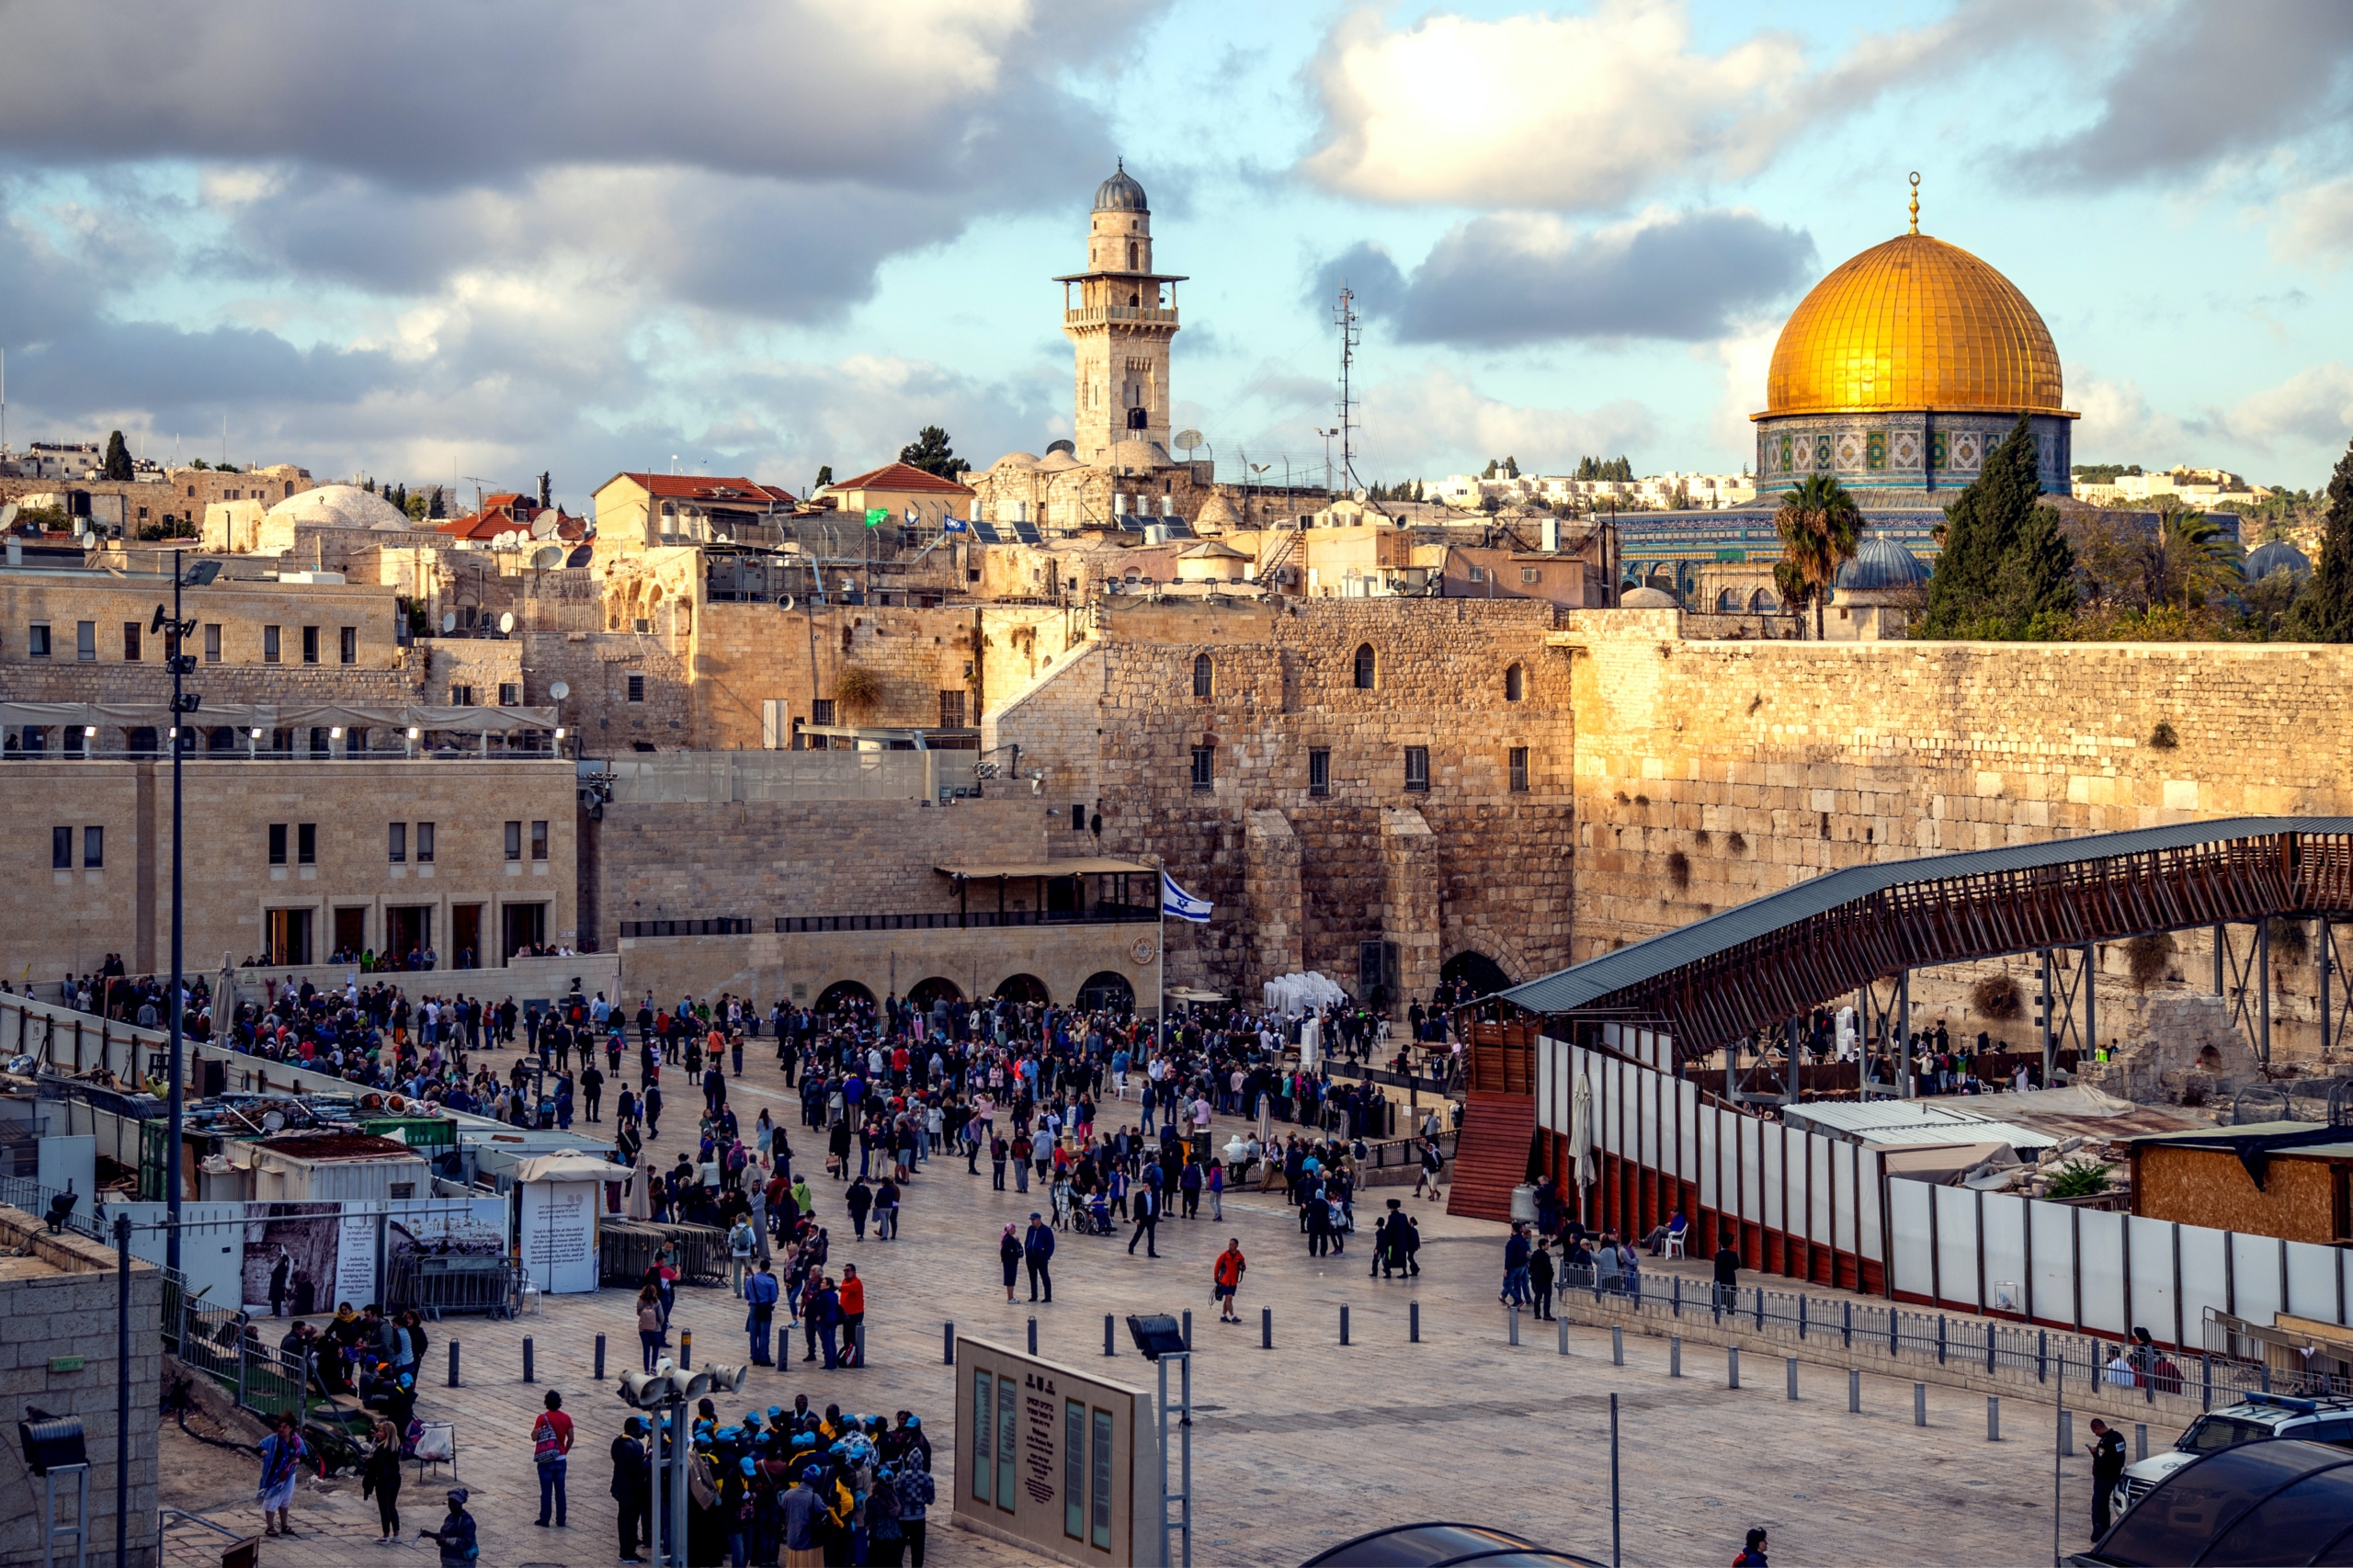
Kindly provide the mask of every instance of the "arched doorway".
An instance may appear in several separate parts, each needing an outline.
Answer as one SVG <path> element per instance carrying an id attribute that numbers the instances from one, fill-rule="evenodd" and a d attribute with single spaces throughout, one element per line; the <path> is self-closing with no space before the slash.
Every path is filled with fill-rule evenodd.
<path id="1" fill-rule="evenodd" d="M 1495 960 L 1474 949 L 1467 949 L 1444 961 L 1441 971 L 1442 981 L 1457 986 L 1467 986 L 1469 998 L 1483 997 L 1508 988 L 1512 983 Z"/>
<path id="2" fill-rule="evenodd" d="M 1077 994 L 1076 1007 L 1083 1012 L 1108 1011 L 1122 1014 L 1133 1012 L 1135 1002 L 1133 987 L 1125 976 L 1116 971 L 1097 971 L 1086 980 Z"/>
<path id="3" fill-rule="evenodd" d="M 875 1008 L 875 998 L 870 991 L 859 983 L 846 980 L 830 984 L 820 995 L 814 1010 L 821 1016 L 857 1009 L 870 1013 Z"/>
<path id="4" fill-rule="evenodd" d="M 935 976 L 919 981 L 910 990 L 907 995 L 908 1004 L 917 1011 L 927 1013 L 936 1001 L 943 999 L 953 1001 L 961 999 L 961 990 L 953 981 Z"/>
<path id="5" fill-rule="evenodd" d="M 215 726 L 209 731 L 207 737 L 207 748 L 210 753 L 223 754 L 235 752 L 237 745 L 237 736 L 234 729 L 228 726 Z"/>
<path id="6" fill-rule="evenodd" d="M 1050 1002 L 1050 994 L 1042 981 L 1029 973 L 1015 973 L 1001 982 L 995 993 L 996 996 L 1017 1003 L 1044 1005 Z"/>
<path id="7" fill-rule="evenodd" d="M 153 756 L 158 749 L 157 730 L 152 726 L 137 726 L 126 731 L 126 749 L 129 755 L 140 756 Z"/>

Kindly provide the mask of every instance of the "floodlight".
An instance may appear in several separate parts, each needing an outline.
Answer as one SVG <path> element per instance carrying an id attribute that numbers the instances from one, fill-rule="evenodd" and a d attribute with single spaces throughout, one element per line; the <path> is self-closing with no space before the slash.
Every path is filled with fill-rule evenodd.
<path id="1" fill-rule="evenodd" d="M 256 741 L 263 739 L 264 731 L 257 727 L 250 730 L 250 738 Z"/>
<path id="2" fill-rule="evenodd" d="M 333 726 L 330 730 L 330 738 L 334 740 L 339 740 L 344 738 L 345 733 L 343 726 Z"/>
<path id="3" fill-rule="evenodd" d="M 55 1415 L 28 1405 L 27 1418 L 19 1422 L 20 1449 L 24 1462 L 35 1477 L 46 1477 L 51 1470 L 87 1465 L 88 1460 L 82 1421 L 78 1417 Z"/>
<path id="4" fill-rule="evenodd" d="M 421 736 L 421 730 L 417 727 L 412 726 L 406 730 L 406 738 L 411 741 L 418 740 Z"/>
<path id="5" fill-rule="evenodd" d="M 554 732 L 554 739 L 559 742 L 566 738 L 566 732 L 564 728 L 559 727 Z"/>
<path id="6" fill-rule="evenodd" d="M 1131 1336 L 1139 1351 L 1148 1359 L 1156 1361 L 1164 1355 L 1184 1354 L 1188 1350 L 1178 1319 L 1169 1314 L 1130 1314 L 1126 1321 Z"/>
<path id="7" fill-rule="evenodd" d="M 222 563 L 217 560 L 199 561 L 188 569 L 182 581 L 187 586 L 202 586 L 210 585 L 221 572 Z"/>
<path id="8" fill-rule="evenodd" d="M 85 726 L 83 733 L 85 739 L 96 739 L 98 733 L 97 726 Z"/>

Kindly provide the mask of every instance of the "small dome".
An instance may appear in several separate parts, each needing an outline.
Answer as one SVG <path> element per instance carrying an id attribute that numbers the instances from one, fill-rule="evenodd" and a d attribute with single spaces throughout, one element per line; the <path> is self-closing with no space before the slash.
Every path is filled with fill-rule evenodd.
<path id="1" fill-rule="evenodd" d="M 1905 548 L 1885 538 L 1867 537 L 1860 544 L 1856 554 L 1840 567 L 1834 583 L 1834 589 L 1842 592 L 1884 591 L 1906 588 L 1927 581 L 1930 570 Z"/>
<path id="2" fill-rule="evenodd" d="M 1082 466 L 1068 449 L 1057 447 L 1050 449 L 1046 457 L 1035 464 L 1039 472 L 1057 472 Z"/>
<path id="3" fill-rule="evenodd" d="M 2248 583 L 2256 582 L 2275 572 L 2285 570 L 2300 580 L 2310 575 L 2311 570 L 2310 561 L 2292 545 L 2283 541 L 2275 541 L 2259 546 L 2248 553 L 2244 563 L 2244 576 Z"/>
<path id="4" fill-rule="evenodd" d="M 1644 586 L 1626 591 L 1620 596 L 1620 608 L 1648 609 L 1677 608 L 1677 601 L 1674 596 L 1661 589 Z"/>
<path id="5" fill-rule="evenodd" d="M 1240 516 L 1232 504 L 1222 493 L 1213 493 L 1200 506 L 1193 521 L 1194 531 L 1203 536 L 1238 530 L 1243 526 Z"/>
<path id="6" fill-rule="evenodd" d="M 1040 460 L 1034 455 L 1024 451 L 1015 451 L 1003 455 L 991 466 L 992 470 L 1036 468 Z"/>
<path id="7" fill-rule="evenodd" d="M 1137 181 L 1125 174 L 1122 158 L 1114 174 L 1098 187 L 1092 208 L 1097 211 L 1126 211 L 1149 212 L 1145 191 Z"/>
<path id="8" fill-rule="evenodd" d="M 301 524 L 369 528 L 383 531 L 407 531 L 415 527 L 410 517 L 379 495 L 350 484 L 331 484 L 300 492 L 271 506 L 266 516 L 288 526 Z"/>

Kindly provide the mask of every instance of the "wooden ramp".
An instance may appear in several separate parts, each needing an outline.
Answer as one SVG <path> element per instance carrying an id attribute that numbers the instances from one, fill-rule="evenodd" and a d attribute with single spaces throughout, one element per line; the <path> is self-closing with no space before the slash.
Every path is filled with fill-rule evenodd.
<path id="1" fill-rule="evenodd" d="M 1529 1096 L 1473 1091 L 1469 1095 L 1452 1170 L 1447 1207 L 1450 1214 L 1508 1221 L 1512 1189 L 1525 1180 L 1535 1129 L 1535 1102 Z"/>

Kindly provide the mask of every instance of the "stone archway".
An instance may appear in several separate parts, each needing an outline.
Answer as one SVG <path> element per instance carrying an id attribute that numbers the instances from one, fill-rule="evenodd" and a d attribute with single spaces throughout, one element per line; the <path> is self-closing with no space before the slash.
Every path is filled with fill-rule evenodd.
<path id="1" fill-rule="evenodd" d="M 828 985 L 818 998 L 814 1010 L 819 1016 L 856 1008 L 870 1011 L 875 1007 L 876 1000 L 872 993 L 861 983 L 852 980 L 842 980 Z"/>
<path id="2" fill-rule="evenodd" d="M 907 993 L 907 1002 L 918 1012 L 928 1012 L 936 1000 L 958 1001 L 962 998 L 962 991 L 953 981 L 934 975 L 918 982 Z"/>
<path id="3" fill-rule="evenodd" d="M 1051 1001 L 1051 995 L 1044 983 L 1036 976 L 1026 973 L 1016 973 L 1001 981 L 994 992 L 996 996 L 1017 1003 L 1045 1005 Z"/>
<path id="4" fill-rule="evenodd" d="M 1135 1006 L 1135 992 L 1127 977 L 1115 971 L 1103 971 L 1091 975 L 1079 989 L 1075 1006 L 1082 1012 L 1104 1010 L 1120 1014 L 1133 1012 Z"/>
<path id="5" fill-rule="evenodd" d="M 1495 960 L 1475 949 L 1467 949 L 1446 960 L 1441 969 L 1441 981 L 1470 985 L 1472 997 L 1483 997 L 1508 988 L 1512 983 L 1508 975 Z"/>

